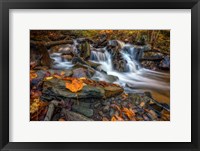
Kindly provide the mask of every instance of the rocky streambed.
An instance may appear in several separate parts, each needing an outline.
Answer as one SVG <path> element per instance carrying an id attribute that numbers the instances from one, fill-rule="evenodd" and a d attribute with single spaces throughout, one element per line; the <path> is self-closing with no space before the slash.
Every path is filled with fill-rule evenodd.
<path id="1" fill-rule="evenodd" d="M 69 44 L 60 44 L 49 48 L 48 53 L 50 55 L 51 63 L 50 67 L 43 65 L 41 61 L 41 57 L 37 57 L 38 53 L 33 53 L 34 58 L 40 58 L 33 61 L 31 61 L 30 82 L 31 93 L 30 94 L 31 102 L 30 119 L 38 121 L 170 121 L 169 86 L 169 56 L 159 52 L 156 56 L 154 53 L 147 57 L 144 53 L 148 50 L 148 46 L 135 46 L 114 40 L 108 41 L 101 47 L 102 43 L 95 43 L 84 38 L 74 40 Z M 148 61 L 153 62 L 153 65 L 149 65 L 144 61 Z"/>

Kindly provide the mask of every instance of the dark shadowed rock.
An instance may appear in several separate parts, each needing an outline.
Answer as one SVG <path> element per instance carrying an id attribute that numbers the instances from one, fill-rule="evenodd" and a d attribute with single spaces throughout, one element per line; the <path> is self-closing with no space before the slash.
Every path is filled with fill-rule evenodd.
<path id="1" fill-rule="evenodd" d="M 93 110 L 85 107 L 83 106 L 77 105 L 73 105 L 72 107 L 72 111 L 74 111 L 84 115 L 88 117 L 92 117 L 93 115 Z"/>
<path id="2" fill-rule="evenodd" d="M 162 69 L 169 70 L 170 68 L 170 59 L 167 55 L 165 58 L 164 56 L 164 59 L 160 62 L 159 67 Z"/>
<path id="3" fill-rule="evenodd" d="M 81 114 L 71 111 L 67 111 L 67 114 L 66 112 L 69 121 L 93 121 L 93 120 Z"/>

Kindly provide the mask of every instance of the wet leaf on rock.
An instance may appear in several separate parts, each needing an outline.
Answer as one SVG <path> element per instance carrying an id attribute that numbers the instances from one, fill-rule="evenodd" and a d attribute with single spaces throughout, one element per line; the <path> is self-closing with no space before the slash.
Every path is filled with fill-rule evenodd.
<path id="1" fill-rule="evenodd" d="M 80 81 L 78 78 L 72 78 L 70 79 L 69 77 L 69 81 L 66 82 L 66 88 L 70 90 L 72 92 L 77 92 L 81 90 L 82 90 L 82 89 L 84 85 L 81 79 Z"/>

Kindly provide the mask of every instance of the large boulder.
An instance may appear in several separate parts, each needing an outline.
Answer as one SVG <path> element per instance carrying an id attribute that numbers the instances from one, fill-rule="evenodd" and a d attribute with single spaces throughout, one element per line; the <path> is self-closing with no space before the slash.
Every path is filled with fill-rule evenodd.
<path id="1" fill-rule="evenodd" d="M 123 91 L 124 90 L 120 87 L 115 86 L 111 85 L 113 86 L 106 86 L 104 87 L 105 93 L 105 97 L 108 98 L 116 96 L 122 93 Z"/>
<path id="2" fill-rule="evenodd" d="M 81 49 L 81 54 L 80 55 L 83 59 L 88 60 L 90 58 L 91 52 L 90 46 L 88 42 L 84 42 L 86 43 L 81 44 L 80 51 Z"/>
<path id="3" fill-rule="evenodd" d="M 108 98 L 116 96 L 120 94 L 124 91 L 121 87 L 117 85 L 99 81 L 100 82 L 98 82 L 91 80 L 87 81 L 83 81 L 85 84 L 81 90 L 75 93 L 70 91 L 71 90 L 67 89 L 65 85 L 67 83 L 63 80 L 54 78 L 43 82 L 43 94 L 47 94 L 49 91 L 50 89 L 53 94 L 50 95 L 54 95 L 59 96 L 66 98 L 77 99 L 97 98 Z"/>
<path id="4" fill-rule="evenodd" d="M 47 89 L 51 89 L 51 90 L 55 95 L 64 97 L 68 98 L 72 98 L 77 99 L 77 98 L 81 99 L 88 98 L 103 98 L 105 95 L 105 90 L 103 88 L 99 87 L 98 87 L 87 85 L 84 86 L 83 89 L 75 93 L 74 93 L 67 89 L 65 85 L 65 81 L 58 79 L 54 78 L 46 81 L 44 81 L 43 88 L 43 93 L 47 93 L 45 92 L 49 90 Z"/>
<path id="5" fill-rule="evenodd" d="M 78 68 L 73 70 L 73 74 L 72 77 L 80 78 L 83 77 L 87 77 L 87 70 L 83 68 Z"/>
<path id="6" fill-rule="evenodd" d="M 82 77 L 86 77 L 90 78 L 94 75 L 95 71 L 90 68 L 86 67 L 88 66 L 79 65 L 81 64 L 77 64 L 74 66 L 73 73 L 72 77 L 81 78 Z"/>

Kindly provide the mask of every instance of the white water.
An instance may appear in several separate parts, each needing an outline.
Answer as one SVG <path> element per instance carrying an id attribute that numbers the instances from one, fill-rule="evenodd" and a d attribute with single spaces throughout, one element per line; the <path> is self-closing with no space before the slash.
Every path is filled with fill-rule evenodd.
<path id="1" fill-rule="evenodd" d="M 115 82 L 115 83 L 119 84 L 124 87 L 125 91 L 128 92 L 134 92 L 141 93 L 145 91 L 149 91 L 153 94 L 159 95 L 158 99 L 163 99 L 158 101 L 169 103 L 169 89 L 170 91 L 169 80 L 170 76 L 169 73 L 164 73 L 150 70 L 142 68 L 139 64 L 135 59 L 135 49 L 133 45 L 127 44 L 121 42 L 119 43 L 122 49 L 121 53 L 123 58 L 127 61 L 127 66 L 128 72 L 119 72 L 115 70 L 113 70 L 112 63 L 112 58 L 110 54 L 106 49 L 107 48 L 103 48 L 104 51 L 100 51 L 96 50 L 91 52 L 91 58 L 90 56 L 91 61 L 96 62 L 101 64 L 101 69 L 107 72 L 108 76 L 109 75 L 117 76 L 120 79 Z M 54 68 L 67 69 L 71 68 L 73 66 L 71 62 L 66 60 L 61 59 L 61 54 L 56 53 L 52 53 L 51 56 L 55 61 L 56 63 L 54 67 Z M 106 75 L 102 73 L 97 71 L 93 78 L 94 79 L 104 80 L 107 81 L 106 76 Z M 74 47 L 74 52 L 78 52 L 77 51 L 76 47 L 77 43 L 75 40 L 74 44 L 73 49 Z M 127 87 L 126 84 L 131 84 L 132 88 Z"/>

